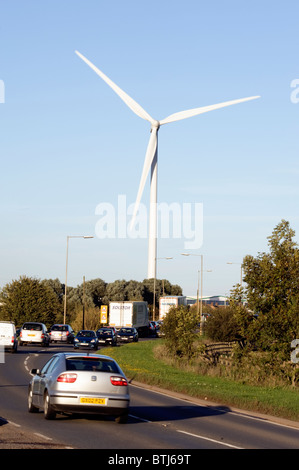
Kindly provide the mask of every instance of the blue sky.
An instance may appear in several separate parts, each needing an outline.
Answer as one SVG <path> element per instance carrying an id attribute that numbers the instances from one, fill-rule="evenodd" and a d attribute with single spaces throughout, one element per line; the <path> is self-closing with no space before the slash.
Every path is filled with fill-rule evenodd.
<path id="1" fill-rule="evenodd" d="M 99 277 L 109 282 L 119 279 L 144 280 L 147 275 L 147 239 L 99 238 L 94 231 L 100 216 L 95 212 L 99 204 L 109 203 L 117 210 L 118 195 L 125 195 L 128 206 L 135 201 L 149 134 L 149 124 L 132 113 L 113 92 L 73 51 L 79 50 L 158 120 L 182 110 L 260 94 L 259 99 L 163 126 L 159 133 L 158 202 L 203 205 L 203 245 L 197 249 L 188 251 L 193 255 L 202 254 L 204 259 L 203 295 L 227 294 L 240 278 L 240 265 L 244 256 L 267 250 L 267 238 L 281 219 L 289 220 L 292 228 L 299 234 L 298 184 L 299 168 L 298 158 L 299 104 L 291 101 L 291 82 L 299 77 L 298 42 L 298 5 L 296 1 L 228 1 L 168 0 L 147 2 L 134 0 L 104 2 L 100 0 L 29 1 L 11 0 L 0 4 L 1 19 L 0 38 L 0 79 L 5 85 L 5 102 L 0 104 L 0 150 L 1 166 L 0 207 L 0 287 L 22 275 L 40 278 L 65 278 L 66 236 L 95 235 L 93 240 L 71 239 L 69 246 L 68 278 L 70 286 Z M 158 258 L 174 257 L 170 260 L 158 259 L 157 276 L 182 286 L 185 295 L 195 295 L 200 258 L 196 256 L 183 257 L 184 239 L 158 239 Z M 149 180 L 141 202 L 147 207 L 149 198 Z"/>

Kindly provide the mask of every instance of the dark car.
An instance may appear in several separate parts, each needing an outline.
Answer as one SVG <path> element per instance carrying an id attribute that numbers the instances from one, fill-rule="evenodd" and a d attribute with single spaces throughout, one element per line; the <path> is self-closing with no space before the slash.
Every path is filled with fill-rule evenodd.
<path id="1" fill-rule="evenodd" d="M 108 344 L 114 346 L 118 345 L 117 344 L 117 338 L 115 333 L 113 329 L 109 328 L 99 328 L 96 333 L 98 340 L 98 344 Z"/>
<path id="2" fill-rule="evenodd" d="M 98 339 L 96 334 L 95 331 L 91 330 L 82 330 L 77 333 L 77 334 L 74 339 L 74 349 L 80 349 L 78 348 L 87 349 L 92 349 L 97 350 L 98 348 Z"/>
<path id="3" fill-rule="evenodd" d="M 56 324 L 52 326 L 49 335 L 50 333 L 50 342 L 60 342 L 73 343 L 75 335 L 74 331 L 73 330 L 70 325 L 64 324 Z"/>
<path id="4" fill-rule="evenodd" d="M 137 342 L 138 340 L 138 333 L 136 329 L 132 327 L 122 327 L 117 333 L 117 340 L 120 342 Z"/>
<path id="5" fill-rule="evenodd" d="M 158 322 L 154 321 L 150 321 L 149 324 L 149 335 L 157 336 L 157 331 L 159 327 L 159 326 Z"/>

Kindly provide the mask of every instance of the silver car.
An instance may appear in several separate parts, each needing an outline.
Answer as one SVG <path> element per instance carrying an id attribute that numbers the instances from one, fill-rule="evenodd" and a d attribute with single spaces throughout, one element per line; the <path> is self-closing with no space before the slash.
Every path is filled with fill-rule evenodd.
<path id="1" fill-rule="evenodd" d="M 115 360 L 107 356 L 92 354 L 68 353 L 56 353 L 41 369 L 31 369 L 33 377 L 29 384 L 28 393 L 28 411 L 32 413 L 43 409 L 45 419 L 54 419 L 57 413 L 94 413 L 114 416 L 119 423 L 127 422 L 130 400 L 128 382 L 124 374 Z"/>

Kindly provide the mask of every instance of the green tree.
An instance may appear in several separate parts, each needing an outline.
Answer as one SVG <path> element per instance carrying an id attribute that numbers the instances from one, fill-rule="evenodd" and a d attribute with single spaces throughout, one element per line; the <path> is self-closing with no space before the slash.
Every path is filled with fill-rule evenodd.
<path id="1" fill-rule="evenodd" d="M 172 307 L 163 320 L 163 331 L 165 334 L 165 343 L 166 347 L 171 354 L 189 359 L 194 355 L 194 342 L 197 336 L 197 330 L 200 319 L 196 309 L 190 309 L 189 306 L 180 306 L 178 307 Z"/>
<path id="2" fill-rule="evenodd" d="M 8 284 L 2 289 L 0 299 L 1 305 L 1 319 L 6 320 L 14 321 L 16 325 L 21 325 L 26 321 L 44 322 L 49 327 L 55 322 L 57 317 L 61 314 L 61 305 L 58 300 L 56 295 L 51 288 L 40 280 L 22 276 L 19 280 L 15 280 Z"/>
<path id="3" fill-rule="evenodd" d="M 85 282 L 85 296 L 89 296 L 92 301 L 93 305 L 96 307 L 100 307 L 103 303 L 103 299 L 106 293 L 106 291 L 107 283 L 101 279 L 99 278 L 95 278 L 97 279 L 90 280 Z M 83 284 L 81 284 L 80 289 L 80 294 L 82 291 L 82 300 L 83 298 Z"/>
<path id="4" fill-rule="evenodd" d="M 144 297 L 144 291 L 145 289 L 143 283 L 134 280 L 130 280 L 127 284 L 126 289 L 126 294 L 127 300 L 131 300 L 142 301 Z"/>
<path id="5" fill-rule="evenodd" d="M 61 283 L 59 279 L 55 278 L 57 279 L 45 279 L 41 281 L 42 283 L 43 284 L 49 287 L 53 290 L 57 297 L 57 298 L 62 305 L 63 302 L 65 285 Z"/>
<path id="6" fill-rule="evenodd" d="M 274 307 L 282 306 L 287 304 L 293 296 L 299 294 L 299 251 L 297 245 L 293 240 L 295 233 L 290 227 L 288 222 L 284 220 L 274 228 L 272 236 L 268 237 L 269 253 L 259 253 L 257 257 L 247 256 L 243 259 L 244 280 L 247 284 L 247 295 L 248 301 L 256 313 L 269 311 Z"/>
<path id="7" fill-rule="evenodd" d="M 290 227 L 289 222 L 282 220 L 275 228 L 272 234 L 268 239 L 269 253 L 259 253 L 257 257 L 246 256 L 243 261 L 244 280 L 247 284 L 246 291 L 248 307 L 257 317 L 247 327 L 247 338 L 251 344 L 263 350 L 284 351 L 289 354 L 290 342 L 294 339 L 298 338 L 299 332 L 299 249 L 293 238 L 295 233 Z"/>
<path id="8" fill-rule="evenodd" d="M 105 301 L 104 303 L 108 303 L 110 301 L 126 301 L 127 299 L 127 286 L 128 282 L 125 280 L 117 280 L 115 281 L 107 284 L 106 290 Z"/>

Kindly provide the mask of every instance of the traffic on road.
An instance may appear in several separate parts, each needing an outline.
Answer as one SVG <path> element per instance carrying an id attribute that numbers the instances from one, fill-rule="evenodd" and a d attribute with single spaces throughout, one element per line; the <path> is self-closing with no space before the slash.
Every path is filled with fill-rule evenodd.
<path id="1" fill-rule="evenodd" d="M 201 449 L 297 449 L 299 440 L 299 428 L 288 422 L 273 422 L 265 416 L 262 417 L 184 396 L 167 392 L 135 382 L 133 377 L 125 377 L 116 362 L 105 354 L 106 343 L 99 344 L 98 352 L 88 348 L 74 349 L 74 344 L 63 339 L 43 344 L 42 337 L 40 343 L 29 341 L 18 345 L 16 354 L 10 352 L 14 349 L 5 349 L 4 360 L 0 365 L 0 418 L 1 422 L 0 433 L 5 434 L 5 423 L 14 425 L 17 433 L 25 430 L 39 436 L 38 440 L 45 439 L 45 447 L 51 443 L 69 448 L 84 449 L 168 449 L 185 451 Z"/>

